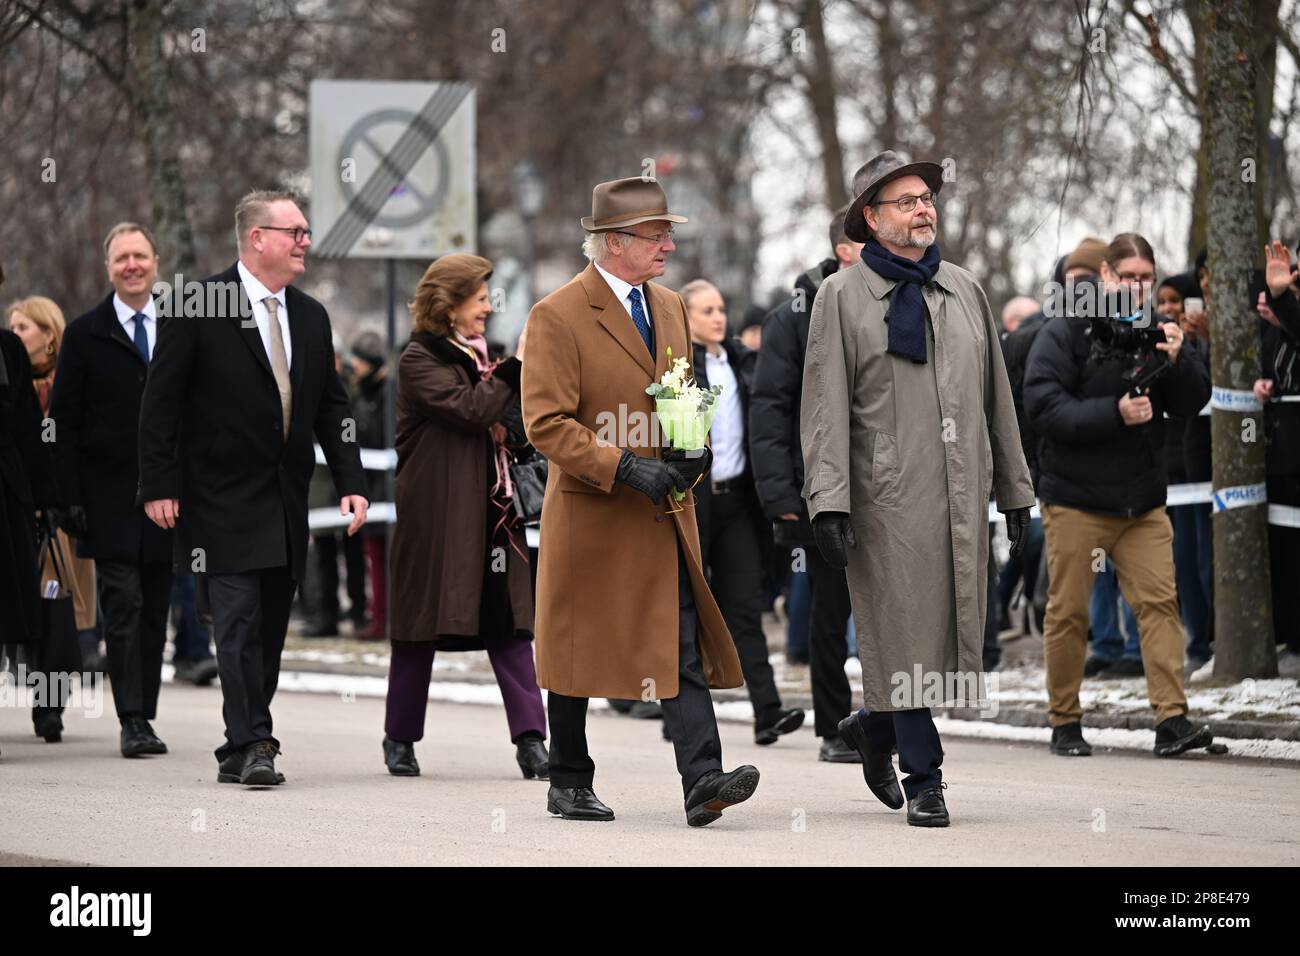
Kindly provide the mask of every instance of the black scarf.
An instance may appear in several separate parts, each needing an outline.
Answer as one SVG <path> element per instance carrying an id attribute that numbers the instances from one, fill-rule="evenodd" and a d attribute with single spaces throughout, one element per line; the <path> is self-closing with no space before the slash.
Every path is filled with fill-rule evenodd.
<path id="1" fill-rule="evenodd" d="M 921 286 L 932 281 L 941 263 L 941 254 L 937 244 L 930 244 L 920 261 L 913 261 L 889 252 L 873 238 L 864 245 L 861 255 L 864 263 L 884 278 L 896 280 L 885 319 L 889 327 L 887 352 L 924 365 L 927 361 L 925 326 L 925 306 Z"/>

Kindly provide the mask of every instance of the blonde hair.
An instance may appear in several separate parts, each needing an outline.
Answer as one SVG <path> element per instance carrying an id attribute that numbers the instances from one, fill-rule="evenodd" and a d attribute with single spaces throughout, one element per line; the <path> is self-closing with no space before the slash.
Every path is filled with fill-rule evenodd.
<path id="1" fill-rule="evenodd" d="M 707 290 L 719 291 L 715 285 L 708 280 L 700 278 L 689 282 L 678 291 L 683 301 L 689 311 L 691 297 Z"/>
<path id="2" fill-rule="evenodd" d="M 117 224 L 110 229 L 103 243 L 105 261 L 108 262 L 111 243 L 119 235 L 130 233 L 138 233 L 144 236 L 156 257 L 158 255 L 157 246 L 153 234 L 144 226 L 138 223 L 130 221 L 125 221 Z"/>
<path id="3" fill-rule="evenodd" d="M 43 331 L 52 335 L 51 344 L 53 356 L 57 356 L 66 324 L 64 314 L 58 305 L 48 297 L 40 296 L 33 296 L 11 303 L 5 310 L 5 326 L 9 328 L 14 312 L 20 312 L 31 320 Z"/>
<path id="4" fill-rule="evenodd" d="M 451 335 L 451 311 L 475 295 L 493 273 L 493 265 L 487 258 L 469 254 L 448 254 L 431 263 L 418 284 L 414 299 L 408 304 L 414 332 L 425 332 L 439 336 Z"/>

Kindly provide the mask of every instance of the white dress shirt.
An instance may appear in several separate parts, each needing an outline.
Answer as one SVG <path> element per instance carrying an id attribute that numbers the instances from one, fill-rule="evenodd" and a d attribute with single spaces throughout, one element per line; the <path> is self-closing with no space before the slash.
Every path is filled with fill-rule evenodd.
<path id="1" fill-rule="evenodd" d="M 251 303 L 253 314 L 268 360 L 272 357 L 272 347 L 269 322 L 269 312 L 263 300 L 272 294 L 246 267 L 241 259 L 236 266 L 244 289 Z M 292 368 L 292 348 L 288 320 L 285 288 L 274 294 L 278 304 L 278 318 L 283 340 L 287 367 Z"/>
<path id="2" fill-rule="evenodd" d="M 722 385 L 722 394 L 715 399 L 718 405 L 710 430 L 713 461 L 710 471 L 712 481 L 726 481 L 743 475 L 746 464 L 745 435 L 742 405 L 736 377 L 724 348 L 717 356 L 706 348 L 705 372 L 709 385 Z"/>
<path id="3" fill-rule="evenodd" d="M 633 285 L 604 270 L 599 264 L 593 263 L 596 269 L 609 285 L 615 296 L 622 303 L 630 318 L 632 314 L 629 294 L 634 287 L 640 294 L 644 315 L 652 330 L 653 323 L 644 290 L 641 284 Z"/>
<path id="4" fill-rule="evenodd" d="M 115 293 L 112 301 L 116 314 L 124 329 L 128 338 L 134 343 L 135 337 L 135 323 L 134 318 L 136 311 L 129 306 Z M 157 323 L 155 302 L 151 296 L 144 307 L 139 311 L 147 317 L 144 323 L 148 343 L 149 359 L 153 357 L 157 333 Z"/>

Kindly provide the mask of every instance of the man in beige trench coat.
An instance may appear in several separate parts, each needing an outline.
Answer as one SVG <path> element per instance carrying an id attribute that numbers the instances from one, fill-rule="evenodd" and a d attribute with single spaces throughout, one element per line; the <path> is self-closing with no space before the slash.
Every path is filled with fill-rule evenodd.
<path id="1" fill-rule="evenodd" d="M 582 219 L 589 267 L 533 307 L 527 322 L 527 354 L 521 377 L 522 407 L 528 439 L 551 464 L 542 513 L 535 624 L 538 684 L 547 689 L 551 733 L 549 811 L 570 820 L 612 820 L 613 812 L 596 798 L 585 732 L 587 703 L 590 696 L 661 701 L 683 783 L 688 824 L 699 827 L 717 820 L 724 808 L 751 797 L 760 776 L 752 765 L 722 772 L 721 747 L 709 687 L 740 687 L 743 678 L 734 645 L 704 577 L 692 495 L 675 505 L 669 492 L 688 489 L 708 468 L 709 453 L 692 457 L 660 449 L 648 385 L 661 379 L 673 357 L 692 357 L 685 310 L 680 295 L 648 280 L 663 275 L 665 258 L 673 250 L 672 225 L 687 219 L 670 213 L 660 184 L 632 177 L 595 186 L 592 216 Z"/>
<path id="2" fill-rule="evenodd" d="M 982 646 L 986 606 L 989 491 L 995 489 L 998 508 L 1006 514 L 1013 555 L 1019 556 L 1034 501 L 994 318 L 981 287 L 966 270 L 942 261 L 934 241 L 942 168 L 934 163 L 910 163 L 890 150 L 870 160 L 854 179 L 863 186 L 845 217 L 846 234 L 864 245 L 860 262 L 826 279 L 816 295 L 811 318 L 802 397 L 801 435 L 806 473 L 804 492 L 820 552 L 832 566 L 847 569 L 861 663 L 865 709 L 840 722 L 840 735 L 863 755 L 863 773 L 871 792 L 894 810 L 904 804 L 890 755 L 897 746 L 911 825 L 947 826 L 949 819 L 942 791 L 942 748 L 929 708 L 983 699 Z"/>

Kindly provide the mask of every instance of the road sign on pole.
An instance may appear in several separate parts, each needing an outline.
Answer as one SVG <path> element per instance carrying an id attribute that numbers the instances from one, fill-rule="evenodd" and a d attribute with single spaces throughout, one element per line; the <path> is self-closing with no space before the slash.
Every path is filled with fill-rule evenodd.
<path id="1" fill-rule="evenodd" d="M 471 84 L 450 82 L 385 82 L 316 80 L 310 86 L 310 160 L 312 183 L 313 254 L 329 258 L 431 259 L 450 252 L 474 252 L 476 247 L 475 98 Z"/>

